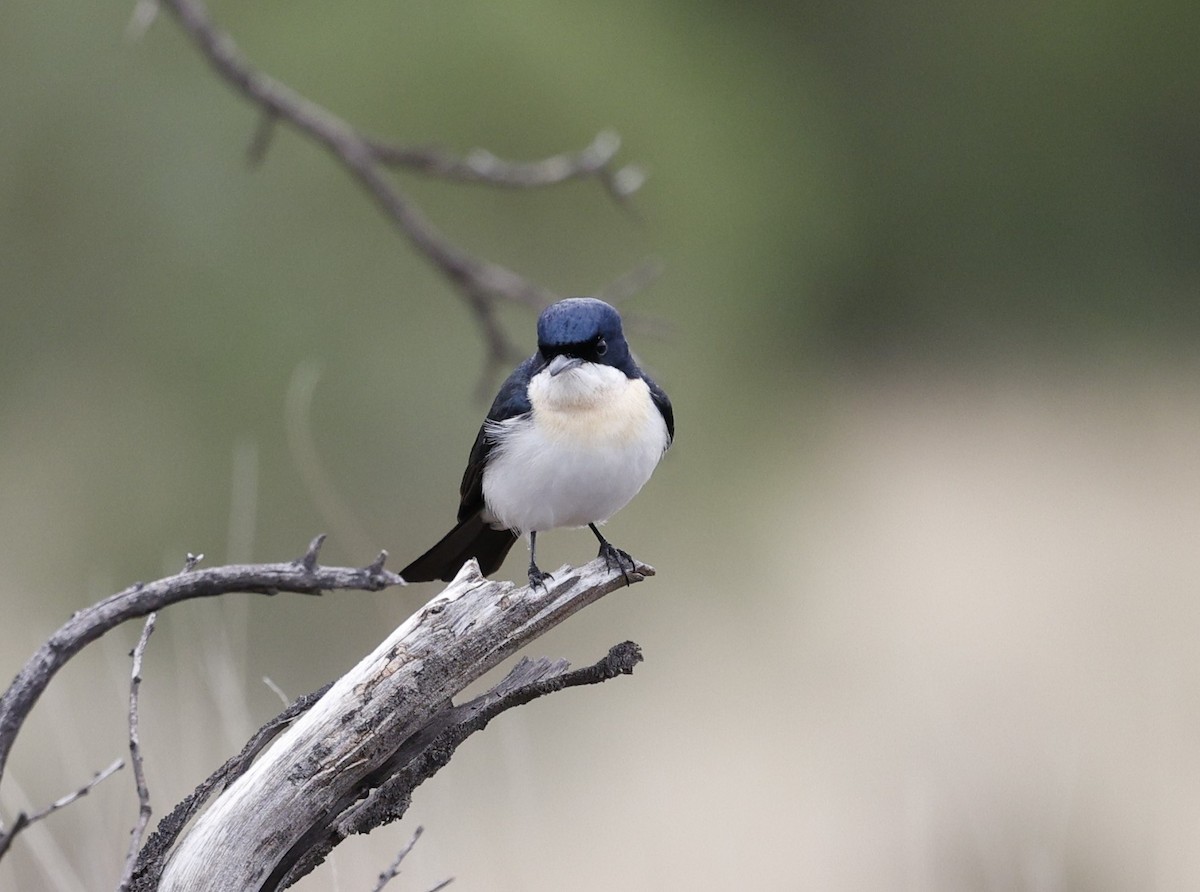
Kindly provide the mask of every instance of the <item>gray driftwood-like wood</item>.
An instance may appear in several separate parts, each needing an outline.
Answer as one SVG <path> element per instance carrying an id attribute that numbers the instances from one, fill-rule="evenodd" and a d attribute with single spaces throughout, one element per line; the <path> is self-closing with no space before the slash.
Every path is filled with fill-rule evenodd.
<path id="1" fill-rule="evenodd" d="M 182 816 L 172 814 L 148 844 L 132 889 L 183 892 L 202 889 L 281 890 L 312 869 L 347 835 L 368 831 L 403 814 L 414 788 L 446 763 L 459 743 L 502 711 L 563 687 L 599 682 L 630 671 L 641 658 L 637 646 L 626 641 L 593 666 L 571 672 L 564 661 L 522 660 L 500 684 L 481 696 L 456 707 L 451 699 L 484 673 L 559 622 L 627 582 L 621 571 L 598 559 L 581 568 L 561 567 L 543 589 L 484 579 L 473 562 L 439 595 L 419 610 L 317 700 L 290 709 L 290 717 L 276 721 L 271 731 L 289 725 L 268 747 L 256 734 L 258 759 L 246 767 L 253 753 L 230 762 L 243 770 L 171 847 L 171 841 L 196 804 Z M 655 571 L 639 563 L 628 581 L 638 582 Z M 209 780 L 206 795 L 222 781 Z"/>

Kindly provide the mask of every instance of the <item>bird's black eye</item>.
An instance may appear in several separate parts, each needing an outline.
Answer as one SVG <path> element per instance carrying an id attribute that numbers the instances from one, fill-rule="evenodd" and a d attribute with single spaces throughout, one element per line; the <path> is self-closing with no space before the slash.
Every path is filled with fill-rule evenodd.
<path id="1" fill-rule="evenodd" d="M 606 342 L 603 337 L 597 339 L 595 346 L 595 352 L 597 356 L 603 356 L 607 353 L 608 347 Z"/>

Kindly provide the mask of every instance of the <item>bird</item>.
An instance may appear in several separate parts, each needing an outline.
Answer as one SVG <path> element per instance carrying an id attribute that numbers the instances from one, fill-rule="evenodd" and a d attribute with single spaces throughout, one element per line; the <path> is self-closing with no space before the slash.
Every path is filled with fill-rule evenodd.
<path id="1" fill-rule="evenodd" d="M 467 561 L 475 557 L 485 577 L 496 572 L 519 537 L 529 536 L 529 585 L 544 588 L 551 575 L 539 569 L 536 560 L 537 534 L 556 528 L 590 528 L 599 543 L 598 557 L 619 568 L 627 583 L 635 560 L 604 537 L 598 527 L 627 505 L 644 486 L 675 437 L 673 407 L 665 392 L 638 366 L 630 351 L 617 309 L 593 297 L 571 297 L 546 306 L 537 319 L 537 350 L 506 378 L 477 434 L 462 478 L 456 526 L 424 554 L 405 567 L 400 574 L 407 582 L 451 581 Z"/>

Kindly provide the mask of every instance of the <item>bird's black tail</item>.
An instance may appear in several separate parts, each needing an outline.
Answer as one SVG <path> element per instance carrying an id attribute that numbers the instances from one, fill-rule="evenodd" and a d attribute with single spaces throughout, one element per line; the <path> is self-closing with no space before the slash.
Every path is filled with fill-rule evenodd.
<path id="1" fill-rule="evenodd" d="M 487 576 L 499 569 L 512 546 L 518 540 L 518 535 L 509 529 L 494 530 L 476 513 L 461 522 L 423 555 L 404 568 L 400 574 L 407 582 L 422 582 L 435 580 L 450 581 L 454 578 L 466 561 L 473 557 L 478 560 L 483 575 Z"/>

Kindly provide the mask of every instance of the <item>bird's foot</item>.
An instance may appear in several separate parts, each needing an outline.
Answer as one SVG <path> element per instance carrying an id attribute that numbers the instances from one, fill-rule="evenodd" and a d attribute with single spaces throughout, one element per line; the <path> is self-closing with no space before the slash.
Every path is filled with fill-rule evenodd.
<path id="1" fill-rule="evenodd" d="M 627 586 L 630 585 L 630 572 L 636 572 L 636 561 L 626 552 L 614 546 L 605 540 L 601 544 L 597 557 L 604 558 L 607 568 L 619 568 Z"/>
<path id="2" fill-rule="evenodd" d="M 532 588 L 540 588 L 547 590 L 547 581 L 553 579 L 553 574 L 542 571 L 535 565 L 531 564 L 529 568 L 528 575 L 529 586 Z"/>

